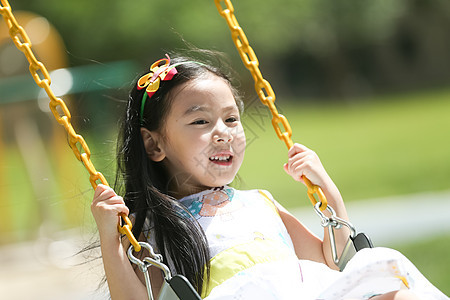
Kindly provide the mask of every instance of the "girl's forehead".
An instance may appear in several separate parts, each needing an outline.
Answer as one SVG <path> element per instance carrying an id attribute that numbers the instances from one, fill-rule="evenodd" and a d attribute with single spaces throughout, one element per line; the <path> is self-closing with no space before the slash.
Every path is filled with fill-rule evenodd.
<path id="1" fill-rule="evenodd" d="M 173 94 L 172 105 L 172 111 L 179 114 L 191 113 L 209 109 L 230 109 L 230 107 L 238 109 L 233 93 L 228 83 L 223 79 L 214 75 L 210 75 L 202 78 L 191 80 L 183 84 L 176 88 Z"/>

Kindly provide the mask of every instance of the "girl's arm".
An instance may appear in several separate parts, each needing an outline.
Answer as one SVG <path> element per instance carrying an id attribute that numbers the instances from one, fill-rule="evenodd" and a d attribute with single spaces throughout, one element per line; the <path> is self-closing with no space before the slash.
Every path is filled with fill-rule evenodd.
<path id="1" fill-rule="evenodd" d="M 303 182 L 301 176 L 308 178 L 312 183 L 321 187 L 327 199 L 328 204 L 336 211 L 336 215 L 341 218 L 348 221 L 348 217 L 343 200 L 338 189 L 325 170 L 319 158 L 315 152 L 300 144 L 295 144 L 288 152 L 288 162 L 284 166 L 285 171 L 297 181 Z M 283 221 L 287 229 L 293 240 L 294 246 L 299 257 L 326 263 L 330 268 L 338 269 L 334 263 L 331 252 L 331 247 L 329 242 L 328 227 L 325 228 L 323 242 L 317 243 L 317 239 L 294 217 L 286 211 L 280 210 Z M 349 231 L 345 226 L 340 229 L 335 231 L 335 237 L 338 255 L 341 253 L 349 237 Z M 328 210 L 323 212 L 329 216 Z M 306 249 L 311 246 L 310 250 Z"/>
<path id="2" fill-rule="evenodd" d="M 120 235 L 117 229 L 117 225 L 119 221 L 119 215 L 122 213 L 128 215 L 129 211 L 122 198 L 115 193 L 113 189 L 104 185 L 98 185 L 95 191 L 94 198 L 91 207 L 92 212 L 98 228 L 100 238 L 102 257 L 107 281 L 110 292 L 111 299 L 144 299 L 148 298 L 147 292 L 144 284 L 142 272 L 138 269 L 134 270 L 128 259 L 126 252 L 127 248 L 122 243 L 120 239 Z M 155 279 L 152 284 L 162 283 L 162 277 L 160 272 L 151 272 L 151 276 Z M 159 291 L 160 285 L 153 289 L 155 295 Z M 149 271 L 154 271 L 155 268 L 149 268 Z"/>

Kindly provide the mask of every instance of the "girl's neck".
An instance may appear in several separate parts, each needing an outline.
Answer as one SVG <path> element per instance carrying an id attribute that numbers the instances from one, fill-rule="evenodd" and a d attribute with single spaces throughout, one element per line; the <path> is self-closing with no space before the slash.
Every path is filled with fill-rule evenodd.
<path id="1" fill-rule="evenodd" d="M 182 184 L 184 185 L 178 185 L 177 187 L 171 186 L 171 187 L 168 192 L 170 196 L 171 196 L 178 200 L 188 196 L 202 192 L 206 190 L 210 190 L 216 188 L 223 188 L 221 187 L 215 187 L 201 186 L 197 186 L 186 184 Z"/>

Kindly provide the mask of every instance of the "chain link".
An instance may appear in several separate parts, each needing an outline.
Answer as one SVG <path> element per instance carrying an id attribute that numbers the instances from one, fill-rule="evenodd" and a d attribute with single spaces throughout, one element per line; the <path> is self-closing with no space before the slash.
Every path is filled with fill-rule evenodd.
<path id="1" fill-rule="evenodd" d="M 69 144 L 77 159 L 83 163 L 90 175 L 90 182 L 94 190 L 97 186 L 99 180 L 103 185 L 108 185 L 104 175 L 96 170 L 90 158 L 91 152 L 86 142 L 82 136 L 76 133 L 71 123 L 71 114 L 65 103 L 62 99 L 55 96 L 51 88 L 51 79 L 48 71 L 42 62 L 37 60 L 31 48 L 31 41 L 23 28 L 18 23 L 13 14 L 10 6 L 7 0 L 1 0 L 0 13 L 3 17 L 9 29 L 9 33 L 14 43 L 18 49 L 24 53 L 29 63 L 29 70 L 37 85 L 45 90 L 50 100 L 49 106 L 57 122 L 64 127 L 68 135 Z M 140 251 L 141 247 L 134 236 L 131 231 L 132 227 L 131 222 L 127 216 L 122 214 L 123 226 L 118 225 L 119 232 L 126 235 L 136 251 Z"/>
<path id="2" fill-rule="evenodd" d="M 276 98 L 273 90 L 269 82 L 264 79 L 259 68 L 259 62 L 254 51 L 250 45 L 246 36 L 239 24 L 234 14 L 234 8 L 230 0 L 214 0 L 220 15 L 225 18 L 231 33 L 233 41 L 245 66 L 250 72 L 255 82 L 255 89 L 262 103 L 268 107 L 272 114 L 272 124 L 279 139 L 283 141 L 289 149 L 293 146 L 292 138 L 292 131 L 288 121 L 284 115 L 278 113 L 275 103 Z M 318 202 L 314 196 L 316 193 L 321 203 L 320 208 L 323 212 L 327 207 L 327 200 L 322 190 L 319 186 L 312 184 L 309 179 L 303 176 L 303 180 L 308 188 L 307 194 L 313 205 Z"/>

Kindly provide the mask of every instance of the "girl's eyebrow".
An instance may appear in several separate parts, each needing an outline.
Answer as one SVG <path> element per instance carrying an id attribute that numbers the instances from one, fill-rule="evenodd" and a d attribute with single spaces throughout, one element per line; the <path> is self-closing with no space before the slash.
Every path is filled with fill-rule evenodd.
<path id="1" fill-rule="evenodd" d="M 194 105 L 190 107 L 184 112 L 184 115 L 188 115 L 196 112 L 202 111 L 206 111 L 208 110 L 207 107 L 199 105 Z"/>
<path id="2" fill-rule="evenodd" d="M 200 105 L 194 105 L 190 107 L 184 112 L 184 115 L 188 115 L 193 113 L 200 112 L 208 111 L 210 109 L 206 106 Z M 224 112 L 227 112 L 235 110 L 239 111 L 235 105 L 231 105 L 224 108 L 223 109 Z"/>

